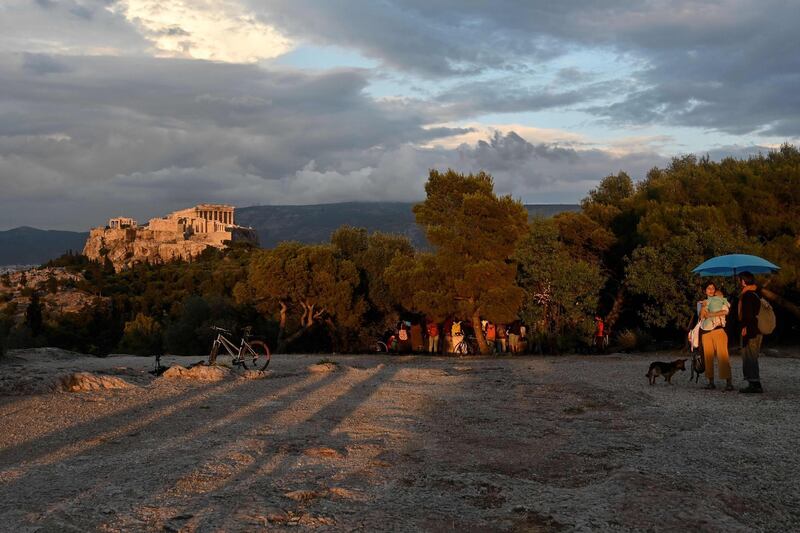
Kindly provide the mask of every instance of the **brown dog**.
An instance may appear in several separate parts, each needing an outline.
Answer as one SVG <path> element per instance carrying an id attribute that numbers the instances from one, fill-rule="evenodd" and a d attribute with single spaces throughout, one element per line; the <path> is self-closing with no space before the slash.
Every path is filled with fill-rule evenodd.
<path id="1" fill-rule="evenodd" d="M 645 375 L 649 380 L 650 385 L 654 385 L 657 376 L 663 376 L 666 382 L 671 383 L 671 378 L 678 370 L 685 371 L 685 361 L 688 359 L 680 359 L 669 363 L 661 362 L 655 362 L 651 363 L 647 374 Z"/>

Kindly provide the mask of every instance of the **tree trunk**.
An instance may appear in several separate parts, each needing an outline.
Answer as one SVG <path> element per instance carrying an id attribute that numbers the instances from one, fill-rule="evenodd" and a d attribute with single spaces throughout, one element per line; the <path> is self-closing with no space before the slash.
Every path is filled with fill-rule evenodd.
<path id="1" fill-rule="evenodd" d="M 315 324 L 313 323 L 310 325 L 305 325 L 300 328 L 287 338 L 284 340 L 283 345 L 284 349 L 290 345 L 299 338 L 310 329 Z"/>
<path id="2" fill-rule="evenodd" d="M 483 333 L 482 329 L 481 320 L 479 314 L 475 313 L 472 317 L 472 323 L 475 335 L 478 345 L 480 351 L 482 355 L 489 355 L 489 348 Z"/>
<path id="3" fill-rule="evenodd" d="M 604 320 L 605 325 L 608 329 L 612 329 L 619 318 L 625 298 L 625 287 L 623 283 L 619 285 L 611 310 L 606 317 L 605 322 Z"/>
<path id="4" fill-rule="evenodd" d="M 287 344 L 284 338 L 287 318 L 287 305 L 281 301 L 280 305 L 279 318 L 279 327 L 277 339 L 276 353 L 281 353 L 285 352 L 286 346 Z"/>

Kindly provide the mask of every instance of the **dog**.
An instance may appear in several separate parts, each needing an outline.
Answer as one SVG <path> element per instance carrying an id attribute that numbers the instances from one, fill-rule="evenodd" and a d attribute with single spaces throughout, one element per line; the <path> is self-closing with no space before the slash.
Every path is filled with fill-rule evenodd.
<path id="1" fill-rule="evenodd" d="M 654 385 L 657 376 L 663 376 L 666 382 L 671 384 L 671 378 L 678 370 L 685 371 L 685 361 L 688 359 L 679 359 L 669 363 L 663 362 L 655 362 L 651 363 L 647 374 L 645 375 L 649 380 L 650 385 Z"/>
<path id="2" fill-rule="evenodd" d="M 705 368 L 705 363 L 703 354 L 698 351 L 693 353 L 691 366 L 690 381 L 694 380 L 696 384 L 699 380 L 699 377 L 704 374 Z"/>

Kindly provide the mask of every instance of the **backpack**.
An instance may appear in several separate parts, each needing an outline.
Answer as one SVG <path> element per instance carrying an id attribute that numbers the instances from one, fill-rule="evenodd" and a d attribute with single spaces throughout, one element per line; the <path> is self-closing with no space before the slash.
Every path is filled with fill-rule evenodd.
<path id="1" fill-rule="evenodd" d="M 406 329 L 400 329 L 398 333 L 399 340 L 404 341 L 408 340 L 408 333 Z"/>
<path id="2" fill-rule="evenodd" d="M 760 308 L 757 316 L 759 332 L 763 335 L 768 335 L 772 333 L 776 326 L 776 316 L 770 303 L 762 297 L 760 297 Z"/>

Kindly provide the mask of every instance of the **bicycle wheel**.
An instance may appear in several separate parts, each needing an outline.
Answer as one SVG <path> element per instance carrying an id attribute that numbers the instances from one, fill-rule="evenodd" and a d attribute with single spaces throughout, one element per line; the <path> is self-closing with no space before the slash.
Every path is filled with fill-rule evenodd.
<path id="1" fill-rule="evenodd" d="M 219 344 L 215 341 L 209 354 L 208 363 L 209 366 L 213 365 L 217 362 L 216 361 L 219 349 Z"/>
<path id="2" fill-rule="evenodd" d="M 262 371 L 266 369 L 270 362 L 271 356 L 268 346 L 263 341 L 254 341 L 250 343 L 250 348 L 253 352 L 249 354 L 254 368 Z M 247 358 L 243 357 L 243 362 Z"/>
<path id="3" fill-rule="evenodd" d="M 384 342 L 380 341 L 376 341 L 376 352 L 381 353 L 386 353 L 389 351 L 387 346 Z"/>

